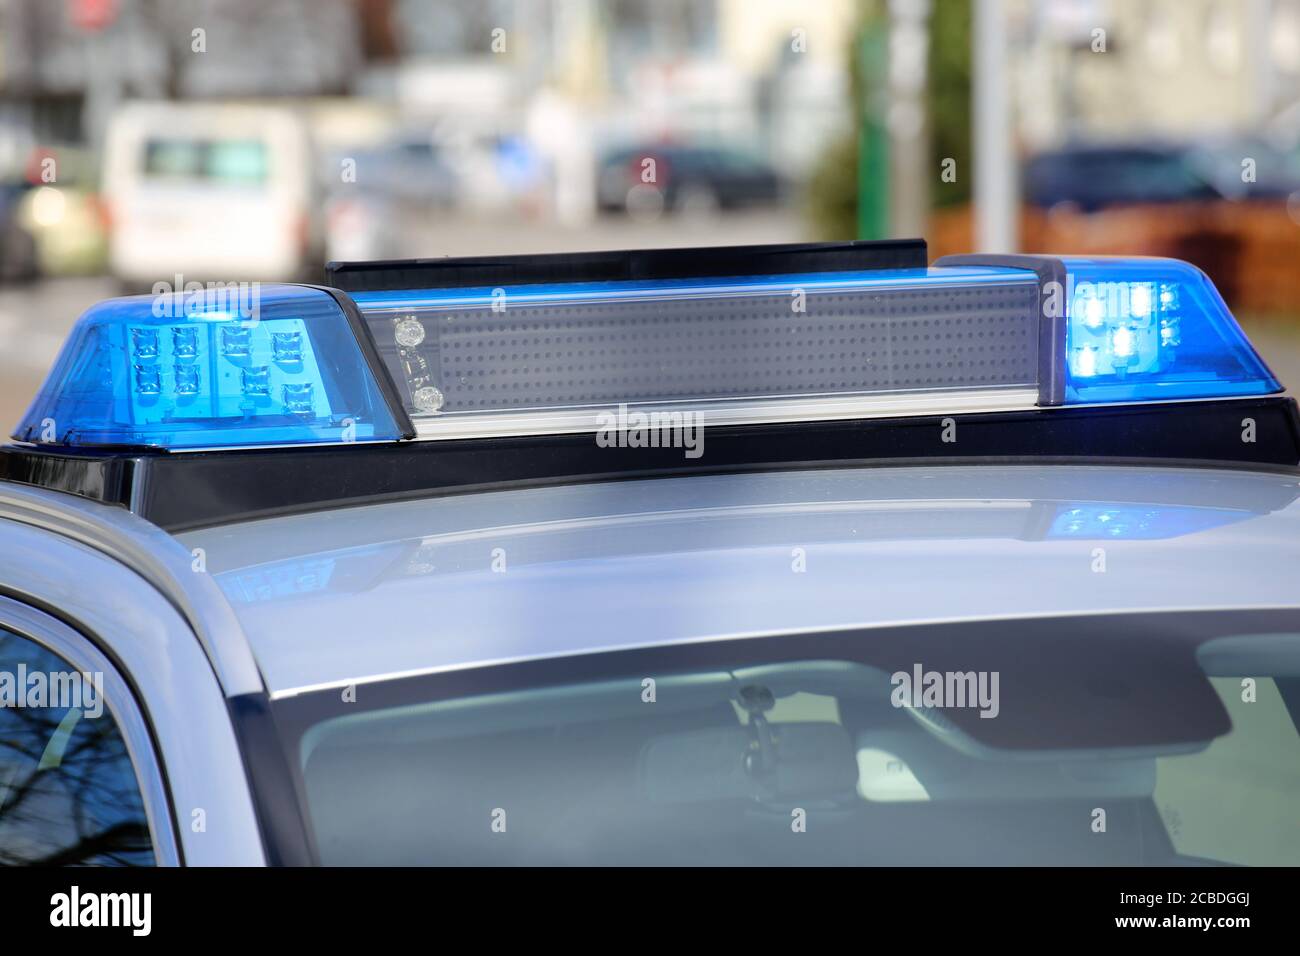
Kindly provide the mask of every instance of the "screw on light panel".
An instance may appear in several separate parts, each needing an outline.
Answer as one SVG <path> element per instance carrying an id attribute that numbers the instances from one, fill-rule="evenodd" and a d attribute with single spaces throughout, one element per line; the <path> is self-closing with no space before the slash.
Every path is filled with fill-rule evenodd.
<path id="1" fill-rule="evenodd" d="M 414 348 L 423 342 L 426 334 L 423 324 L 413 316 L 406 316 L 396 322 L 394 331 L 395 339 L 400 346 L 407 348 Z"/>
<path id="2" fill-rule="evenodd" d="M 416 408 L 424 412 L 437 412 L 442 408 L 444 401 L 443 393 L 437 388 L 433 386 L 425 386 L 416 390 L 412 396 Z"/>

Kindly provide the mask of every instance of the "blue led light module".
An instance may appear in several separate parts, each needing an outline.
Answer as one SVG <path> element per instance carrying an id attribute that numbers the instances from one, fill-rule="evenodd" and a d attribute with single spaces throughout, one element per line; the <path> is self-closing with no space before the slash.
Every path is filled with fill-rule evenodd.
<path id="1" fill-rule="evenodd" d="M 393 441 L 402 436 L 344 311 L 329 291 L 303 286 L 255 285 L 232 306 L 230 289 L 113 299 L 92 307 L 78 322 L 56 364 L 15 433 L 18 440 L 62 445 L 163 447 L 178 450 L 351 441 Z"/>
<path id="2" fill-rule="evenodd" d="M 1255 352 L 1209 279 L 1199 269 L 1185 262 L 1167 259 L 1063 258 L 1069 278 L 1065 295 L 1068 321 L 1065 354 L 1067 377 L 1066 404 L 1080 404 L 1267 394 L 1282 388 Z"/>

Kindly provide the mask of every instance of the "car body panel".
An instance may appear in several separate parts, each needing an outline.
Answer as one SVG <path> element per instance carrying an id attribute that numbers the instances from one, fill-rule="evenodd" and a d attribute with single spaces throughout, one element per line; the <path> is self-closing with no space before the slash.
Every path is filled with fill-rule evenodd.
<path id="1" fill-rule="evenodd" d="M 185 863 L 193 865 L 261 865 L 265 858 L 239 749 L 220 684 L 205 651 L 181 615 L 150 582 L 102 551 L 36 525 L 0 517 L 0 577 L 5 595 L 25 605 L 46 609 L 72 625 L 113 660 L 137 695 L 137 702 L 150 724 L 171 799 L 171 814 Z"/>
<path id="2" fill-rule="evenodd" d="M 238 621 L 227 602 L 206 571 L 206 556 L 183 547 L 174 537 L 123 508 L 76 496 L 14 483 L 0 482 L 0 518 L 40 529 L 52 535 L 70 539 L 113 558 L 146 580 L 180 612 L 204 649 L 227 696 L 262 692 L 264 685 Z"/>
<path id="3" fill-rule="evenodd" d="M 1300 486 L 1294 473 L 1172 467 L 942 465 L 793 471 L 598 483 L 438 497 L 257 521 L 181 534 L 185 546 L 204 548 L 211 573 L 234 606 L 272 696 L 499 662 L 722 638 L 945 621 L 1180 609 L 1300 607 L 1295 569 L 1300 553 Z"/>

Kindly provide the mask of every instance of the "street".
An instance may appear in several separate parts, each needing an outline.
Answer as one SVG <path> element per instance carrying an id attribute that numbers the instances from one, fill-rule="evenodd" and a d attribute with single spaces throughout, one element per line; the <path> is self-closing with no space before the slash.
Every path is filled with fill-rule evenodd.
<path id="1" fill-rule="evenodd" d="M 0 287 L 0 426 L 7 438 L 42 382 L 75 321 L 86 308 L 98 301 L 116 294 L 116 283 L 106 278 L 45 280 L 31 284 Z"/>
<path id="2" fill-rule="evenodd" d="M 1244 316 L 1239 318 L 1247 335 L 1273 372 L 1293 394 L 1300 390 L 1300 322 L 1290 316 Z"/>

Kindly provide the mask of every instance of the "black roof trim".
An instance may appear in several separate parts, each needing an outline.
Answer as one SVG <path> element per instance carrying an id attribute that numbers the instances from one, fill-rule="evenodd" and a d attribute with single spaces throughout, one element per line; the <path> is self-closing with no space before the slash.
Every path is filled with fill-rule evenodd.
<path id="1" fill-rule="evenodd" d="M 925 240 L 910 239 L 630 250 L 327 263 L 324 283 L 347 292 L 396 290 L 418 288 L 458 288 L 545 283 L 694 278 L 712 276 L 775 275 L 800 273 L 925 268 L 929 265 Z"/>
<path id="2" fill-rule="evenodd" d="M 167 454 L 134 452 L 68 453 L 50 447 L 0 446 L 0 479 L 40 486 L 124 506 L 170 531 L 351 505 L 449 494 L 593 481 L 747 471 L 945 462 L 1136 462 L 1296 469 L 1300 464 L 1300 411 L 1292 397 L 1259 398 L 1117 406 L 1067 407 L 969 415 L 707 427 L 702 458 L 688 459 L 681 448 L 599 448 L 592 434 L 582 434 Z M 1254 441 L 1243 440 L 1244 419 L 1254 420 Z M 955 423 L 955 441 L 942 440 L 948 422 Z"/>

